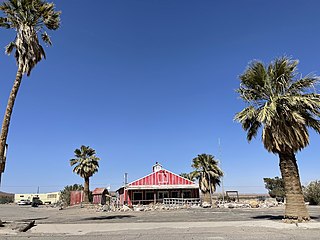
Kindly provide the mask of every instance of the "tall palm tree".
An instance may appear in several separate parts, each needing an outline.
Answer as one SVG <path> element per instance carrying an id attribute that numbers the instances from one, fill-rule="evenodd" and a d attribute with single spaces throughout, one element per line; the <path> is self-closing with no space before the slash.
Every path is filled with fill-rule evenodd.
<path id="1" fill-rule="evenodd" d="M 98 172 L 99 164 L 99 158 L 94 155 L 96 154 L 95 150 L 87 146 L 82 145 L 79 149 L 74 150 L 75 158 L 70 160 L 70 165 L 72 166 L 76 165 L 72 171 L 76 173 L 81 176 L 80 177 L 84 178 L 84 202 L 89 202 L 89 179 L 94 173 Z"/>
<path id="2" fill-rule="evenodd" d="M 241 123 L 244 130 L 247 131 L 247 140 L 250 141 L 258 134 L 258 130 L 262 127 L 262 141 L 265 147 L 268 151 L 278 155 L 281 174 L 284 182 L 286 201 L 285 218 L 301 219 L 310 220 L 309 214 L 304 202 L 298 168 L 297 161 L 295 156 L 296 152 L 306 147 L 309 143 L 308 127 L 320 133 L 320 123 L 319 119 L 320 111 L 320 95 L 315 93 L 314 84 L 319 81 L 319 77 L 315 76 L 308 76 L 302 77 L 297 71 L 298 61 L 285 57 L 275 59 L 266 67 L 262 62 L 256 61 L 252 62 L 240 77 L 240 86 L 237 91 L 248 106 L 235 115 L 235 119 Z"/>
<path id="3" fill-rule="evenodd" d="M 42 58 L 45 58 L 45 53 L 43 47 L 39 44 L 38 35 L 40 35 L 45 44 L 50 45 L 52 44 L 49 36 L 44 29 L 57 30 L 60 25 L 60 16 L 61 12 L 55 11 L 55 7 L 53 3 L 48 3 L 42 0 L 9 0 L 1 3 L 0 8 L 4 16 L 0 18 L 0 27 L 8 29 L 14 29 L 16 33 L 15 39 L 7 45 L 6 52 L 9 56 L 15 49 L 15 56 L 18 67 L 15 80 L 9 97 L 2 125 L 0 139 L 0 179 L 5 167 L 5 147 L 7 139 L 11 116 L 16 98 L 23 75 L 26 74 L 30 76 L 31 71 Z"/>
<path id="4" fill-rule="evenodd" d="M 192 166 L 195 170 L 191 173 L 191 176 L 199 180 L 199 185 L 200 189 L 205 196 L 206 199 L 208 194 L 210 194 L 210 202 L 212 205 L 212 193 L 216 191 L 216 186 L 220 186 L 221 180 L 220 180 L 223 175 L 223 171 L 219 168 L 218 164 L 219 162 L 212 155 L 208 154 L 201 154 L 194 158 L 193 161 Z"/>

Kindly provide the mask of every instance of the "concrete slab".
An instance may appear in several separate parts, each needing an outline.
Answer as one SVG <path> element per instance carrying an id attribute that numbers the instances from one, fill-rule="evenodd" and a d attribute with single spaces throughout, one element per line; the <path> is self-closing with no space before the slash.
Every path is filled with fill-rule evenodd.
<path id="1" fill-rule="evenodd" d="M 168 229 L 177 229 L 200 228 L 219 228 L 223 227 L 236 228 L 261 228 L 284 229 L 320 229 L 320 222 L 315 222 L 292 224 L 266 220 L 257 220 L 255 221 L 243 221 L 221 222 L 162 222 L 154 223 L 156 222 L 146 223 L 107 223 L 91 224 L 93 223 L 85 224 L 40 224 L 31 229 L 29 233 L 46 234 L 61 234 L 78 235 L 82 235 L 95 232 L 104 232 L 127 231 L 137 230 Z"/>

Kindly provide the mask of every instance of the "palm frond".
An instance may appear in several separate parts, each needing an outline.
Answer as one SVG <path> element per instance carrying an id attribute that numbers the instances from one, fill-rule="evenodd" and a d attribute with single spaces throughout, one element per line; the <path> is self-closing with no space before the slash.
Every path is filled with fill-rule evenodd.
<path id="1" fill-rule="evenodd" d="M 61 12 L 56 11 L 53 3 L 48 3 L 42 0 L 8 0 L 0 3 L 0 11 L 2 11 L 5 16 L 0 18 L 0 27 L 11 28 L 16 31 L 15 44 L 15 56 L 17 63 L 21 67 L 24 74 L 30 75 L 33 68 L 44 58 L 46 58 L 45 52 L 38 39 L 38 34 L 40 34 L 43 41 L 48 45 L 52 45 L 51 39 L 44 30 L 46 28 L 50 30 L 57 30 L 60 25 L 60 16 Z M 7 52 L 11 52 L 13 49 L 11 44 Z"/>
<path id="2" fill-rule="evenodd" d="M 51 39 L 50 39 L 49 35 L 45 32 L 44 31 L 41 35 L 42 40 L 47 44 L 50 45 L 52 45 Z"/>
<path id="3" fill-rule="evenodd" d="M 304 92 L 311 89 L 312 90 L 319 81 L 320 80 L 318 76 L 312 75 L 310 75 L 296 81 L 297 82 L 292 83 L 288 90 L 288 93 L 291 94 L 298 94 L 302 92 Z"/>
<path id="4" fill-rule="evenodd" d="M 271 152 L 277 153 L 285 151 L 291 151 L 295 152 L 300 150 L 309 144 L 309 136 L 307 127 L 313 128 L 319 132 L 320 104 L 320 95 L 315 92 L 314 85 L 319 82 L 319 77 L 312 74 L 300 79 L 297 70 L 298 61 L 285 57 L 276 59 L 266 67 L 260 62 L 253 62 L 240 77 L 241 83 L 237 91 L 241 97 L 249 106 L 236 114 L 234 119 L 241 123 L 244 130 L 247 131 L 247 138 L 249 141 L 256 136 L 260 128 L 262 128 L 262 140 L 266 149 Z"/>
<path id="5" fill-rule="evenodd" d="M 223 171 L 219 168 L 218 163 L 219 162 L 213 158 L 215 157 L 209 154 L 200 154 L 195 158 L 193 160 L 192 167 L 195 169 L 191 174 L 192 177 L 198 179 L 199 181 L 199 185 L 200 189 L 203 193 L 210 192 L 210 187 L 213 192 L 216 188 L 216 184 L 220 184 L 220 179 L 223 175 Z M 211 185 L 209 183 L 210 181 Z"/>
<path id="6" fill-rule="evenodd" d="M 84 178 L 89 177 L 90 177 L 97 172 L 98 172 L 100 158 L 98 158 L 95 154 L 95 150 L 91 148 L 88 146 L 82 145 L 79 149 L 75 149 L 74 153 L 75 155 L 75 159 L 71 159 L 70 162 L 71 166 L 76 165 L 73 170 L 73 171 L 79 175 Z"/>
<path id="7" fill-rule="evenodd" d="M 8 19 L 3 17 L 0 17 L 0 27 L 2 27 L 8 29 L 11 27 L 9 21 L 8 23 Z"/>
<path id="8" fill-rule="evenodd" d="M 249 142 L 253 139 L 251 138 L 255 138 L 257 136 L 259 128 L 260 128 L 262 124 L 260 122 L 256 121 L 254 121 L 250 126 L 248 129 L 247 135 L 247 139 Z"/>
<path id="9" fill-rule="evenodd" d="M 78 163 L 79 161 L 79 159 L 70 159 L 70 165 L 72 166 Z"/>
<path id="10" fill-rule="evenodd" d="M 6 47 L 5 52 L 7 55 L 10 55 L 12 52 L 15 47 L 16 49 L 16 46 L 14 42 L 10 42 Z"/>

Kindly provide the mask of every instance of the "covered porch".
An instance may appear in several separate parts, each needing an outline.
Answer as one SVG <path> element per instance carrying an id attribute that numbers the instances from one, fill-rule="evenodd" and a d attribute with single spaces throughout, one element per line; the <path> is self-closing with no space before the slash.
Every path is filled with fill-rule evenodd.
<path id="1" fill-rule="evenodd" d="M 123 195 L 123 203 L 129 205 L 139 205 L 137 204 L 147 205 L 151 203 L 164 203 L 164 199 L 199 199 L 199 189 L 192 186 L 188 187 L 184 186 L 183 187 L 171 186 L 131 186 L 123 189 L 123 194 L 121 194 L 121 190 L 119 191 L 120 195 Z"/>

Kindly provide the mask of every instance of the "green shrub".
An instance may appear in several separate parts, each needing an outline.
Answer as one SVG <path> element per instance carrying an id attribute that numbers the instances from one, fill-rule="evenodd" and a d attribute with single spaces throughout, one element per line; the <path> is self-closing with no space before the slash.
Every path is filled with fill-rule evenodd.
<path id="1" fill-rule="evenodd" d="M 310 182 L 308 185 L 303 187 L 303 190 L 305 201 L 309 202 L 310 205 L 320 205 L 320 180 L 317 180 Z"/>
<path id="2" fill-rule="evenodd" d="M 9 197 L 0 197 L 0 204 L 4 204 L 11 203 L 13 202 L 13 198 Z"/>
<path id="3" fill-rule="evenodd" d="M 276 177 L 274 178 L 264 178 L 265 187 L 268 191 L 269 195 L 273 198 L 277 198 L 275 199 L 279 202 L 283 202 L 285 197 L 284 182 L 282 178 Z"/>
<path id="4" fill-rule="evenodd" d="M 71 191 L 80 191 L 84 190 L 84 187 L 80 184 L 75 184 L 73 185 L 69 185 L 65 186 L 63 190 L 61 191 L 60 192 L 60 201 L 63 205 L 68 206 L 70 205 Z M 92 202 L 93 198 L 92 191 L 89 191 L 89 202 Z"/>
<path id="5" fill-rule="evenodd" d="M 257 196 L 257 200 L 260 201 L 265 201 L 266 200 L 266 196 Z"/>

